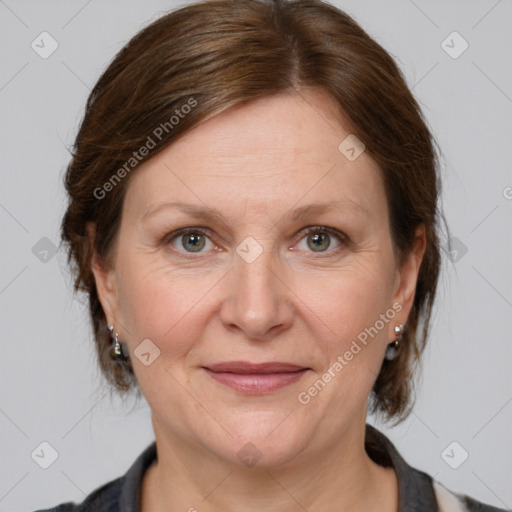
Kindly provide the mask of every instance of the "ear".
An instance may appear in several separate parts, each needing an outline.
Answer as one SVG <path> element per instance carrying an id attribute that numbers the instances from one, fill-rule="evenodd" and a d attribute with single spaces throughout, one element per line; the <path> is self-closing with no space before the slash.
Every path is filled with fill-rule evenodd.
<path id="1" fill-rule="evenodd" d="M 115 271 L 101 259 L 95 248 L 95 225 L 89 222 L 86 227 L 92 252 L 91 263 L 91 269 L 94 276 L 99 299 L 104 311 L 108 325 L 114 325 L 119 332 L 120 322 L 116 321 L 118 308 L 118 291 L 116 283 Z"/>
<path id="2" fill-rule="evenodd" d="M 405 324 L 413 304 L 419 271 L 426 248 L 426 231 L 423 223 L 416 228 L 414 245 L 411 252 L 405 258 L 401 267 L 397 270 L 397 274 L 395 282 L 395 289 L 392 301 L 392 304 L 400 304 L 402 309 L 393 308 L 398 312 L 396 316 L 395 321 L 389 324 L 388 340 L 392 341 L 396 339 L 396 335 L 394 331 L 395 326 L 401 324 Z"/>

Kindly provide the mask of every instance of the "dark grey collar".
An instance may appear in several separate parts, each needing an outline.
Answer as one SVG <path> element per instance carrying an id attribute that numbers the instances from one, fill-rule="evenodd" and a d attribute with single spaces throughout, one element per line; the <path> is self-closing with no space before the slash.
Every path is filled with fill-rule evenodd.
<path id="1" fill-rule="evenodd" d="M 399 490 L 399 512 L 433 512 L 438 510 L 437 503 L 434 491 L 432 478 L 427 474 L 408 465 L 390 440 L 383 434 L 371 425 L 367 424 L 366 429 L 365 447 L 368 454 L 375 462 L 385 467 L 392 466 L 396 472 Z"/>

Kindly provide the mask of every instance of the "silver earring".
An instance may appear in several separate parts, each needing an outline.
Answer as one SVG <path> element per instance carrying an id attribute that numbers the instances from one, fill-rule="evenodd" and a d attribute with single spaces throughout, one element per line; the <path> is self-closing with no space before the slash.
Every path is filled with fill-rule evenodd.
<path id="1" fill-rule="evenodd" d="M 115 336 L 113 336 L 114 330 L 114 326 L 110 324 L 107 328 L 111 337 L 114 339 L 114 343 L 113 352 L 114 358 L 120 358 L 122 355 L 121 345 L 119 341 L 119 336 L 117 331 L 115 332 Z"/>
<path id="2" fill-rule="evenodd" d="M 401 336 L 403 332 L 403 324 L 398 325 L 400 326 L 395 326 L 394 329 L 395 335 L 398 337 L 393 342 L 389 343 L 386 350 L 385 359 L 388 360 L 392 360 L 396 358 L 398 354 L 399 345 L 399 341 Z"/>

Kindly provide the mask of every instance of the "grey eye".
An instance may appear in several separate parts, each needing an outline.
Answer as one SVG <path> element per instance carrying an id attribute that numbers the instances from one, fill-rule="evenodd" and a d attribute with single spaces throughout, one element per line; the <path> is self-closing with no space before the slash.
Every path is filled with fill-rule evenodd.
<path id="1" fill-rule="evenodd" d="M 177 249 L 183 252 L 195 253 L 202 252 L 208 242 L 212 243 L 206 234 L 200 231 L 196 230 L 191 230 L 184 233 L 176 235 L 172 240 L 172 245 Z"/>
<path id="2" fill-rule="evenodd" d="M 328 249 L 330 245 L 330 235 L 324 232 L 318 232 L 316 233 L 312 233 L 307 236 L 308 246 L 315 252 L 322 252 Z"/>

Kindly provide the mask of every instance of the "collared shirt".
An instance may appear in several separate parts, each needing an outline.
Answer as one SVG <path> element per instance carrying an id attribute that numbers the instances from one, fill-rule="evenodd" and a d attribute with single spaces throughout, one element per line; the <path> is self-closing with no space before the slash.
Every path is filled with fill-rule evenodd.
<path id="1" fill-rule="evenodd" d="M 408 465 L 391 441 L 383 434 L 370 425 L 366 425 L 365 447 L 368 454 L 375 462 L 384 467 L 393 467 L 397 477 L 399 492 L 399 503 L 398 512 L 506 512 L 505 510 L 486 505 L 467 496 L 451 492 L 427 474 Z M 88 495 L 81 504 L 67 502 L 50 509 L 35 511 L 38 512 L 140 512 L 141 488 L 144 475 L 149 466 L 157 460 L 156 442 L 153 442 L 142 452 L 124 475 L 103 485 Z M 335 503 L 332 512 L 336 510 Z"/>

